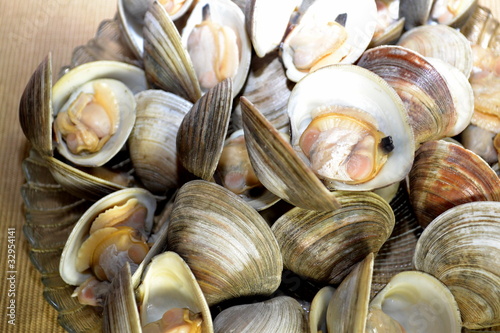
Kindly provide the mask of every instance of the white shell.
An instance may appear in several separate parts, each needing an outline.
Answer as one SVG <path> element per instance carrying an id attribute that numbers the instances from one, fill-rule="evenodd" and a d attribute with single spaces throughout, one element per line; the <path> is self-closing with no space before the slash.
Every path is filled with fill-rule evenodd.
<path id="1" fill-rule="evenodd" d="M 357 60 L 368 46 L 374 34 L 377 24 L 377 10 L 375 1 L 371 0 L 354 0 L 346 1 L 316 0 L 307 10 L 299 22 L 298 26 L 289 33 L 283 44 L 282 57 L 284 65 L 287 69 L 286 74 L 291 81 L 297 82 L 308 73 L 296 69 L 293 63 L 293 51 L 289 44 L 290 39 L 298 32 L 301 25 L 311 22 L 333 22 L 339 14 L 347 13 L 347 17 L 345 25 L 348 35 L 346 44 L 350 49 L 346 57 L 341 60 L 340 63 L 351 64 Z"/>
<path id="2" fill-rule="evenodd" d="M 318 70 L 304 77 L 293 89 L 288 104 L 292 136 L 291 143 L 293 147 L 304 160 L 309 163 L 299 146 L 299 140 L 302 133 L 311 121 L 311 111 L 320 106 L 339 105 L 355 107 L 370 113 L 378 122 L 379 130 L 385 134 L 392 137 L 394 144 L 394 150 L 390 153 L 386 162 L 375 178 L 363 183 L 351 185 L 336 181 L 329 182 L 328 186 L 340 190 L 365 191 L 383 187 L 400 181 L 405 178 L 411 167 L 414 154 L 414 140 L 406 112 L 401 100 L 394 90 L 381 78 L 375 74 L 363 68 L 353 65 L 332 65 Z"/>
<path id="3" fill-rule="evenodd" d="M 383 290 L 381 290 L 370 303 L 370 310 L 375 309 L 380 309 L 401 324 L 407 333 L 415 333 L 424 331 L 428 333 L 439 333 L 443 332 L 456 333 L 461 332 L 461 321 L 458 306 L 450 290 L 442 283 L 437 279 L 430 275 L 422 272 L 414 271 L 406 271 L 398 274 L 393 277 Z"/>
<path id="4" fill-rule="evenodd" d="M 252 43 L 254 49 L 258 57 L 262 58 L 267 54 L 277 48 L 280 44 L 286 31 L 291 16 L 295 9 L 300 6 L 302 0 L 249 0 L 247 6 L 246 18 L 247 22 L 247 27 Z"/>
<path id="5" fill-rule="evenodd" d="M 78 251 L 88 235 L 93 221 L 100 213 L 113 206 L 125 202 L 131 198 L 135 198 L 146 207 L 148 212 L 145 223 L 145 231 L 149 234 L 152 228 L 154 214 L 156 207 L 156 198 L 146 190 L 138 188 L 128 188 L 111 193 L 95 203 L 83 214 L 75 225 L 68 239 L 61 255 L 59 270 L 62 279 L 68 284 L 78 286 L 91 276 L 91 273 L 81 273 L 76 270 L 76 263 Z"/>
<path id="6" fill-rule="evenodd" d="M 208 3 L 210 7 L 210 14 L 213 21 L 231 28 L 236 34 L 239 42 L 239 46 L 240 61 L 238 71 L 233 79 L 233 97 L 237 95 L 242 88 L 244 84 L 249 71 L 251 58 L 252 46 L 245 27 L 245 17 L 242 11 L 236 4 L 229 0 L 204 0 L 198 2 L 195 6 L 187 21 L 186 25 L 182 31 L 181 39 L 184 46 L 187 50 L 187 42 L 189 37 L 195 26 L 203 21 L 202 15 L 203 7 Z"/>

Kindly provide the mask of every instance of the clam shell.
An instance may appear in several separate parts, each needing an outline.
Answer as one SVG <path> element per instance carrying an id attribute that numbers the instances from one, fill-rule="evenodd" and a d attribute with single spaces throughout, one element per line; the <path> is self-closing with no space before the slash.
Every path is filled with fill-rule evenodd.
<path id="1" fill-rule="evenodd" d="M 424 25 L 405 32 L 400 38 L 397 44 L 417 52 L 424 56 L 429 57 L 437 58 L 449 63 L 457 68 L 468 78 L 472 70 L 472 66 L 473 62 L 471 45 L 467 38 L 457 30 L 446 25 Z"/>
<path id="2" fill-rule="evenodd" d="M 224 141 L 226 137 L 232 108 L 232 80 L 228 78 L 219 83 L 211 89 L 198 100 L 183 119 L 177 134 L 177 153 L 182 164 L 189 172 L 202 179 L 211 180 L 216 169 L 223 149 Z"/>
<path id="3" fill-rule="evenodd" d="M 283 265 L 277 242 L 269 226 L 260 215 L 232 192 L 216 184 L 200 180 L 194 180 L 183 185 L 177 193 L 168 228 L 168 249 L 177 252 L 188 264 L 196 278 L 210 306 L 227 299 L 258 294 L 270 294 L 276 290 L 280 284 Z"/>
<path id="4" fill-rule="evenodd" d="M 424 0 L 420 1 L 406 0 L 400 0 L 399 9 L 399 16 L 405 18 L 405 30 L 410 30 L 415 27 L 420 26 L 427 23 L 434 0 Z"/>
<path id="5" fill-rule="evenodd" d="M 424 142 L 445 137 L 455 125 L 457 117 L 451 94 L 444 78 L 423 56 L 409 49 L 398 46 L 390 46 L 386 45 L 367 50 L 359 60 L 358 65 L 367 69 L 378 75 L 388 82 L 390 86 L 394 88 L 405 104 L 417 146 Z"/>
<path id="6" fill-rule="evenodd" d="M 284 265 L 288 269 L 302 276 L 312 278 L 313 280 L 337 284 L 353 269 L 354 265 L 364 259 L 369 253 L 378 251 L 392 232 L 395 221 L 392 209 L 387 202 L 377 195 L 370 192 L 345 192 L 339 191 L 334 193 L 342 207 L 335 210 L 326 212 L 312 211 L 299 208 L 293 208 L 282 216 L 273 224 L 272 229 L 280 246 Z M 358 231 L 362 228 L 363 232 Z"/>
<path id="7" fill-rule="evenodd" d="M 478 5 L 478 0 L 465 0 L 459 1 L 458 8 L 452 13 L 447 9 L 448 3 L 447 1 L 435 0 L 433 6 L 433 8 L 430 14 L 430 19 L 441 24 L 449 25 L 454 28 L 461 28 L 469 19 L 476 9 Z"/>
<path id="8" fill-rule="evenodd" d="M 129 188 L 114 192 L 96 202 L 81 216 L 68 238 L 61 257 L 59 268 L 62 279 L 68 284 L 77 286 L 84 282 L 88 278 L 93 274 L 86 272 L 78 272 L 75 267 L 79 248 L 88 236 L 91 225 L 94 220 L 99 214 L 107 209 L 124 202 L 132 198 L 137 198 L 137 200 L 147 208 L 147 216 L 145 222 L 145 230 L 148 235 L 152 227 L 154 212 L 156 208 L 156 199 L 146 190 L 139 188 Z"/>
<path id="9" fill-rule="evenodd" d="M 179 183 L 179 165 L 176 146 L 176 138 L 183 119 L 192 107 L 192 103 L 174 94 L 160 90 L 146 90 L 136 95 L 137 107 L 136 122 L 128 141 L 130 156 L 136 174 L 146 188 L 156 194 L 162 194 L 169 190 L 177 187 Z"/>
<path id="10" fill-rule="evenodd" d="M 208 333 L 213 332 L 212 319 L 207 303 L 199 285 L 189 267 L 179 255 L 173 252 L 168 251 L 157 255 L 153 258 L 144 271 L 142 281 L 137 290 L 140 320 L 143 327 L 149 323 L 159 320 L 165 312 L 173 308 L 186 308 L 193 312 L 202 314 L 202 331 Z"/>
<path id="11" fill-rule="evenodd" d="M 199 24 L 203 21 L 203 7 L 208 4 L 210 8 L 211 19 L 218 24 L 231 28 L 235 33 L 237 37 L 237 43 L 239 55 L 239 66 L 236 74 L 231 78 L 233 82 L 232 91 L 232 97 L 237 96 L 244 84 L 248 74 L 251 60 L 252 48 L 251 42 L 245 27 L 245 17 L 243 11 L 235 4 L 229 0 L 199 0 L 193 9 L 182 31 L 182 44 L 187 50 L 188 39 L 195 26 Z"/>
<path id="12" fill-rule="evenodd" d="M 33 147 L 42 155 L 53 156 L 52 137 L 52 69 L 51 54 L 49 53 L 39 65 L 31 77 L 25 88 L 21 97 L 19 108 L 19 121 L 24 134 Z"/>
<path id="13" fill-rule="evenodd" d="M 405 329 L 401 332 L 415 333 L 424 331 L 430 333 L 437 333 L 444 332 L 457 333 L 461 332 L 461 320 L 458 306 L 450 290 L 441 282 L 431 275 L 422 272 L 414 271 L 405 271 L 394 276 L 384 288 L 375 297 L 370 303 L 369 310 L 376 314 L 376 310 L 381 311 L 399 323 Z M 374 325 L 374 329 L 367 332 L 377 332 Z"/>
<path id="14" fill-rule="evenodd" d="M 316 333 L 327 332 L 326 321 L 326 314 L 329 302 L 333 295 L 336 289 L 330 286 L 325 286 L 318 291 L 314 297 L 311 303 L 309 314 L 309 333 Z"/>
<path id="15" fill-rule="evenodd" d="M 253 56 L 249 74 L 241 95 L 244 96 L 258 108 L 272 125 L 280 131 L 285 133 L 289 132 L 289 118 L 287 112 L 287 104 L 292 89 L 292 85 L 286 76 L 283 66 L 279 57 L 278 52 L 273 52 L 261 58 Z M 238 102 L 232 115 L 232 125 L 234 129 L 240 129 L 243 127 L 241 106 Z"/>
<path id="16" fill-rule="evenodd" d="M 379 130 L 387 136 L 391 136 L 395 149 L 387 156 L 387 160 L 376 176 L 366 182 L 355 184 L 351 184 L 340 181 L 324 180 L 328 188 L 340 190 L 366 191 L 386 186 L 404 179 L 412 164 L 414 141 L 407 113 L 401 100 L 396 93 L 381 77 L 366 69 L 355 65 L 344 65 L 338 64 L 319 69 L 309 74 L 294 86 L 288 102 L 288 112 L 290 117 L 291 135 L 291 143 L 293 148 L 304 160 L 308 161 L 299 144 L 301 135 L 312 119 L 311 113 L 314 109 L 324 106 L 338 105 L 352 107 L 363 110 L 375 119 Z"/>
<path id="17" fill-rule="evenodd" d="M 162 7 L 156 0 L 145 15 L 144 32 L 144 67 L 148 81 L 168 92 L 171 92 L 182 97 L 190 102 L 195 103 L 201 96 L 201 91 L 195 71 L 188 53 L 181 41 L 181 37 L 175 25 L 163 6 Z"/>
<path id="18" fill-rule="evenodd" d="M 426 272 L 437 278 L 447 286 L 454 296 L 459 307 L 464 327 L 471 329 L 484 328 L 499 325 L 500 313 L 500 307 L 498 293 L 500 282 L 500 220 L 500 202 L 472 202 L 456 206 L 447 210 L 432 221 L 423 232 L 417 243 L 414 259 L 416 269 Z"/>
<path id="19" fill-rule="evenodd" d="M 333 295 L 328 305 L 327 312 L 327 327 L 329 332 L 351 333 L 352 332 L 364 332 L 368 313 L 371 281 L 373 270 L 374 254 L 371 253 L 359 263 L 355 267 L 342 282 Z"/>
<path id="20" fill-rule="evenodd" d="M 227 332 L 239 332 L 243 333 L 258 332 L 274 332 L 301 333 L 306 332 L 307 326 L 305 312 L 298 301 L 288 296 L 278 296 L 262 302 L 253 303 L 233 306 L 224 310 L 215 317 L 214 324 L 214 332 L 220 333 Z"/>
<path id="21" fill-rule="evenodd" d="M 141 328 L 139 316 L 133 288 L 131 281 L 131 273 L 129 264 L 127 262 L 126 264 L 117 276 L 113 280 L 109 291 L 105 298 L 103 309 L 103 332 L 141 332 Z"/>
<path id="22" fill-rule="evenodd" d="M 339 15 L 346 14 L 346 20 L 344 25 L 347 33 L 347 38 L 344 44 L 347 53 L 337 63 L 350 64 L 354 63 L 367 48 L 374 34 L 377 23 L 377 10 L 375 2 L 370 0 L 333 1 L 325 0 L 316 0 L 306 9 L 305 13 L 301 16 L 297 25 L 291 32 L 287 34 L 282 46 L 282 57 L 283 63 L 286 68 L 286 75 L 292 81 L 297 82 L 304 77 L 307 73 L 296 68 L 293 59 L 294 50 L 290 44 L 290 40 L 299 32 L 302 25 L 306 26 L 311 23 L 316 23 L 320 22 L 325 25 L 336 20 Z M 363 7 L 363 11 L 358 9 Z"/>
<path id="23" fill-rule="evenodd" d="M 339 205 L 334 195 L 330 192 L 326 188 L 307 165 L 303 162 L 290 145 L 259 111 L 244 97 L 240 98 L 243 114 L 243 123 L 248 153 L 254 170 L 261 183 L 270 191 L 279 197 L 296 206 L 308 209 L 325 211 L 336 209 Z"/>
<path id="24" fill-rule="evenodd" d="M 410 201 L 421 226 L 426 227 L 440 214 L 455 206 L 469 202 L 478 201 L 500 201 L 500 179 L 489 165 L 481 158 L 473 152 L 453 143 L 440 140 L 425 143 L 417 150 L 413 166 L 409 174 Z"/>

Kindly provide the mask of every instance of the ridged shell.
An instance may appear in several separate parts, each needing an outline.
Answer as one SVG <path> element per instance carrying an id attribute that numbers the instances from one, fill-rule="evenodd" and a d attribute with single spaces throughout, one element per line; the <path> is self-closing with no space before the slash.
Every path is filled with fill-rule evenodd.
<path id="1" fill-rule="evenodd" d="M 277 242 L 269 226 L 260 215 L 232 192 L 216 184 L 200 180 L 194 180 L 183 185 L 177 193 L 168 228 L 168 249 L 177 252 L 188 264 L 196 278 L 210 306 L 227 299 L 258 294 L 270 294 L 276 290 L 280 284 L 283 265 Z"/>
<path id="2" fill-rule="evenodd" d="M 425 143 L 417 150 L 414 163 L 409 175 L 410 201 L 421 226 L 426 227 L 435 218 L 442 213 L 455 206 L 469 202 L 478 201 L 500 201 L 500 179 L 489 165 L 481 158 L 473 152 L 453 143 L 440 140 Z"/>
<path id="3" fill-rule="evenodd" d="M 160 90 L 147 90 L 136 95 L 137 105 L 136 122 L 128 141 L 131 160 L 137 176 L 148 190 L 156 194 L 164 194 L 167 190 L 176 188 L 179 184 L 178 159 L 176 146 L 177 134 L 183 119 L 192 107 L 192 103 L 179 96 Z"/>
<path id="4" fill-rule="evenodd" d="M 285 333 L 301 333 L 305 332 L 307 328 L 305 312 L 297 300 L 288 296 L 277 296 L 266 301 L 249 304 L 236 305 L 226 309 L 217 315 L 214 321 L 214 332 L 219 333 L 239 332 L 240 333 L 265 332 Z"/>
<path id="5" fill-rule="evenodd" d="M 421 55 L 411 50 L 398 46 L 380 46 L 366 51 L 357 64 L 375 73 L 388 82 L 390 86 L 394 88 L 405 104 L 417 146 L 424 142 L 445 137 L 455 125 L 457 117 L 452 97 L 446 82 L 439 72 Z"/>
<path id="6" fill-rule="evenodd" d="M 378 251 L 391 233 L 395 223 L 393 211 L 387 202 L 377 195 L 369 192 L 348 192 L 336 191 L 336 197 L 342 208 L 327 212 L 312 211 L 299 208 L 294 208 L 286 213 L 273 224 L 272 229 L 280 246 L 283 257 L 284 266 L 297 274 L 311 278 L 315 280 L 335 284 L 339 283 L 357 263 L 364 259 L 369 253 Z M 363 228 L 362 234 L 358 231 Z"/>
<path id="7" fill-rule="evenodd" d="M 402 46 L 415 51 L 426 57 L 432 57 L 437 58 L 449 63 L 457 68 L 467 77 L 470 75 L 473 63 L 472 50 L 470 43 L 464 35 L 457 30 L 446 25 L 424 25 L 405 32 L 398 41 L 398 45 Z"/>
<path id="8" fill-rule="evenodd" d="M 488 327 L 499 325 L 500 317 L 500 300 L 499 296 L 500 274 L 500 202 L 471 202 L 451 208 L 434 219 L 426 228 L 419 239 L 415 251 L 414 262 L 416 269 L 426 272 L 437 278 L 449 288 L 457 301 L 461 314 L 464 326 L 471 329 Z"/>
<path id="9" fill-rule="evenodd" d="M 200 98 L 202 94 L 194 68 L 188 53 L 182 44 L 180 35 L 176 27 L 164 8 L 156 0 L 146 13 L 144 27 L 144 67 L 148 81 L 162 89 L 180 96 L 189 101 L 195 103 Z"/>
<path id="10" fill-rule="evenodd" d="M 215 171 L 221 155 L 229 124 L 230 116 L 232 109 L 232 79 L 225 79 L 212 88 L 197 101 L 183 119 L 176 137 L 177 154 L 184 168 L 199 178 L 207 180 L 211 180 Z"/>
<path id="11" fill-rule="evenodd" d="M 303 162 L 290 145 L 264 116 L 245 97 L 241 97 L 243 124 L 248 153 L 254 170 L 261 183 L 270 191 L 284 200 L 296 206 L 308 209 L 326 211 L 336 209 L 339 205 L 334 195 L 330 192 L 326 188 L 307 165 Z"/>

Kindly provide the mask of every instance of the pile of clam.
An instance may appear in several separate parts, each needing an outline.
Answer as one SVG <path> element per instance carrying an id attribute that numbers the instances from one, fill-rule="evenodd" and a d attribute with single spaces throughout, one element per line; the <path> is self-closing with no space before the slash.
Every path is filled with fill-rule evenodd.
<path id="1" fill-rule="evenodd" d="M 434 332 L 439 333 L 497 329 L 500 324 L 500 180 L 497 174 L 500 143 L 498 42 L 495 19 L 474 1 L 320 0 L 246 0 L 151 1 L 119 0 L 117 18 L 102 25 L 96 38 L 75 52 L 72 63 L 53 84 L 50 54 L 39 66 L 29 81 L 20 102 L 20 124 L 33 149 L 22 165 L 27 182 L 22 188 L 26 214 L 25 234 L 31 245 L 30 259 L 41 272 L 45 298 L 59 311 L 59 322 L 67 331 L 148 332 Z"/>

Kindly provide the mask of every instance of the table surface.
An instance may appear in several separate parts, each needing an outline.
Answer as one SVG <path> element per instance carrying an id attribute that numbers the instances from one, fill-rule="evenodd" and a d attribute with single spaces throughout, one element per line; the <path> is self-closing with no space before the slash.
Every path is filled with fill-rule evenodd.
<path id="1" fill-rule="evenodd" d="M 43 290 L 39 272 L 31 264 L 28 257 L 28 244 L 22 232 L 24 221 L 20 188 L 24 181 L 21 164 L 27 153 L 28 145 L 19 125 L 18 112 L 19 100 L 25 86 L 35 68 L 50 51 L 52 54 L 53 68 L 57 69 L 69 62 L 74 48 L 85 43 L 94 36 L 99 23 L 103 20 L 113 18 L 116 11 L 116 1 L 31 0 L 28 7 L 26 2 L 4 1 L 0 2 L 0 140 L 0 177 L 1 181 L 0 198 L 0 315 L 0 332 L 61 332 L 65 331 L 57 324 L 57 312 L 44 299 L 42 295 Z M 15 327 L 7 323 L 7 303 L 10 284 L 7 281 L 7 232 L 8 228 L 14 228 L 16 236 L 16 275 L 15 288 L 16 310 Z M 496 17 L 500 18 L 500 0 L 479 0 L 479 3 L 490 8 Z"/>

